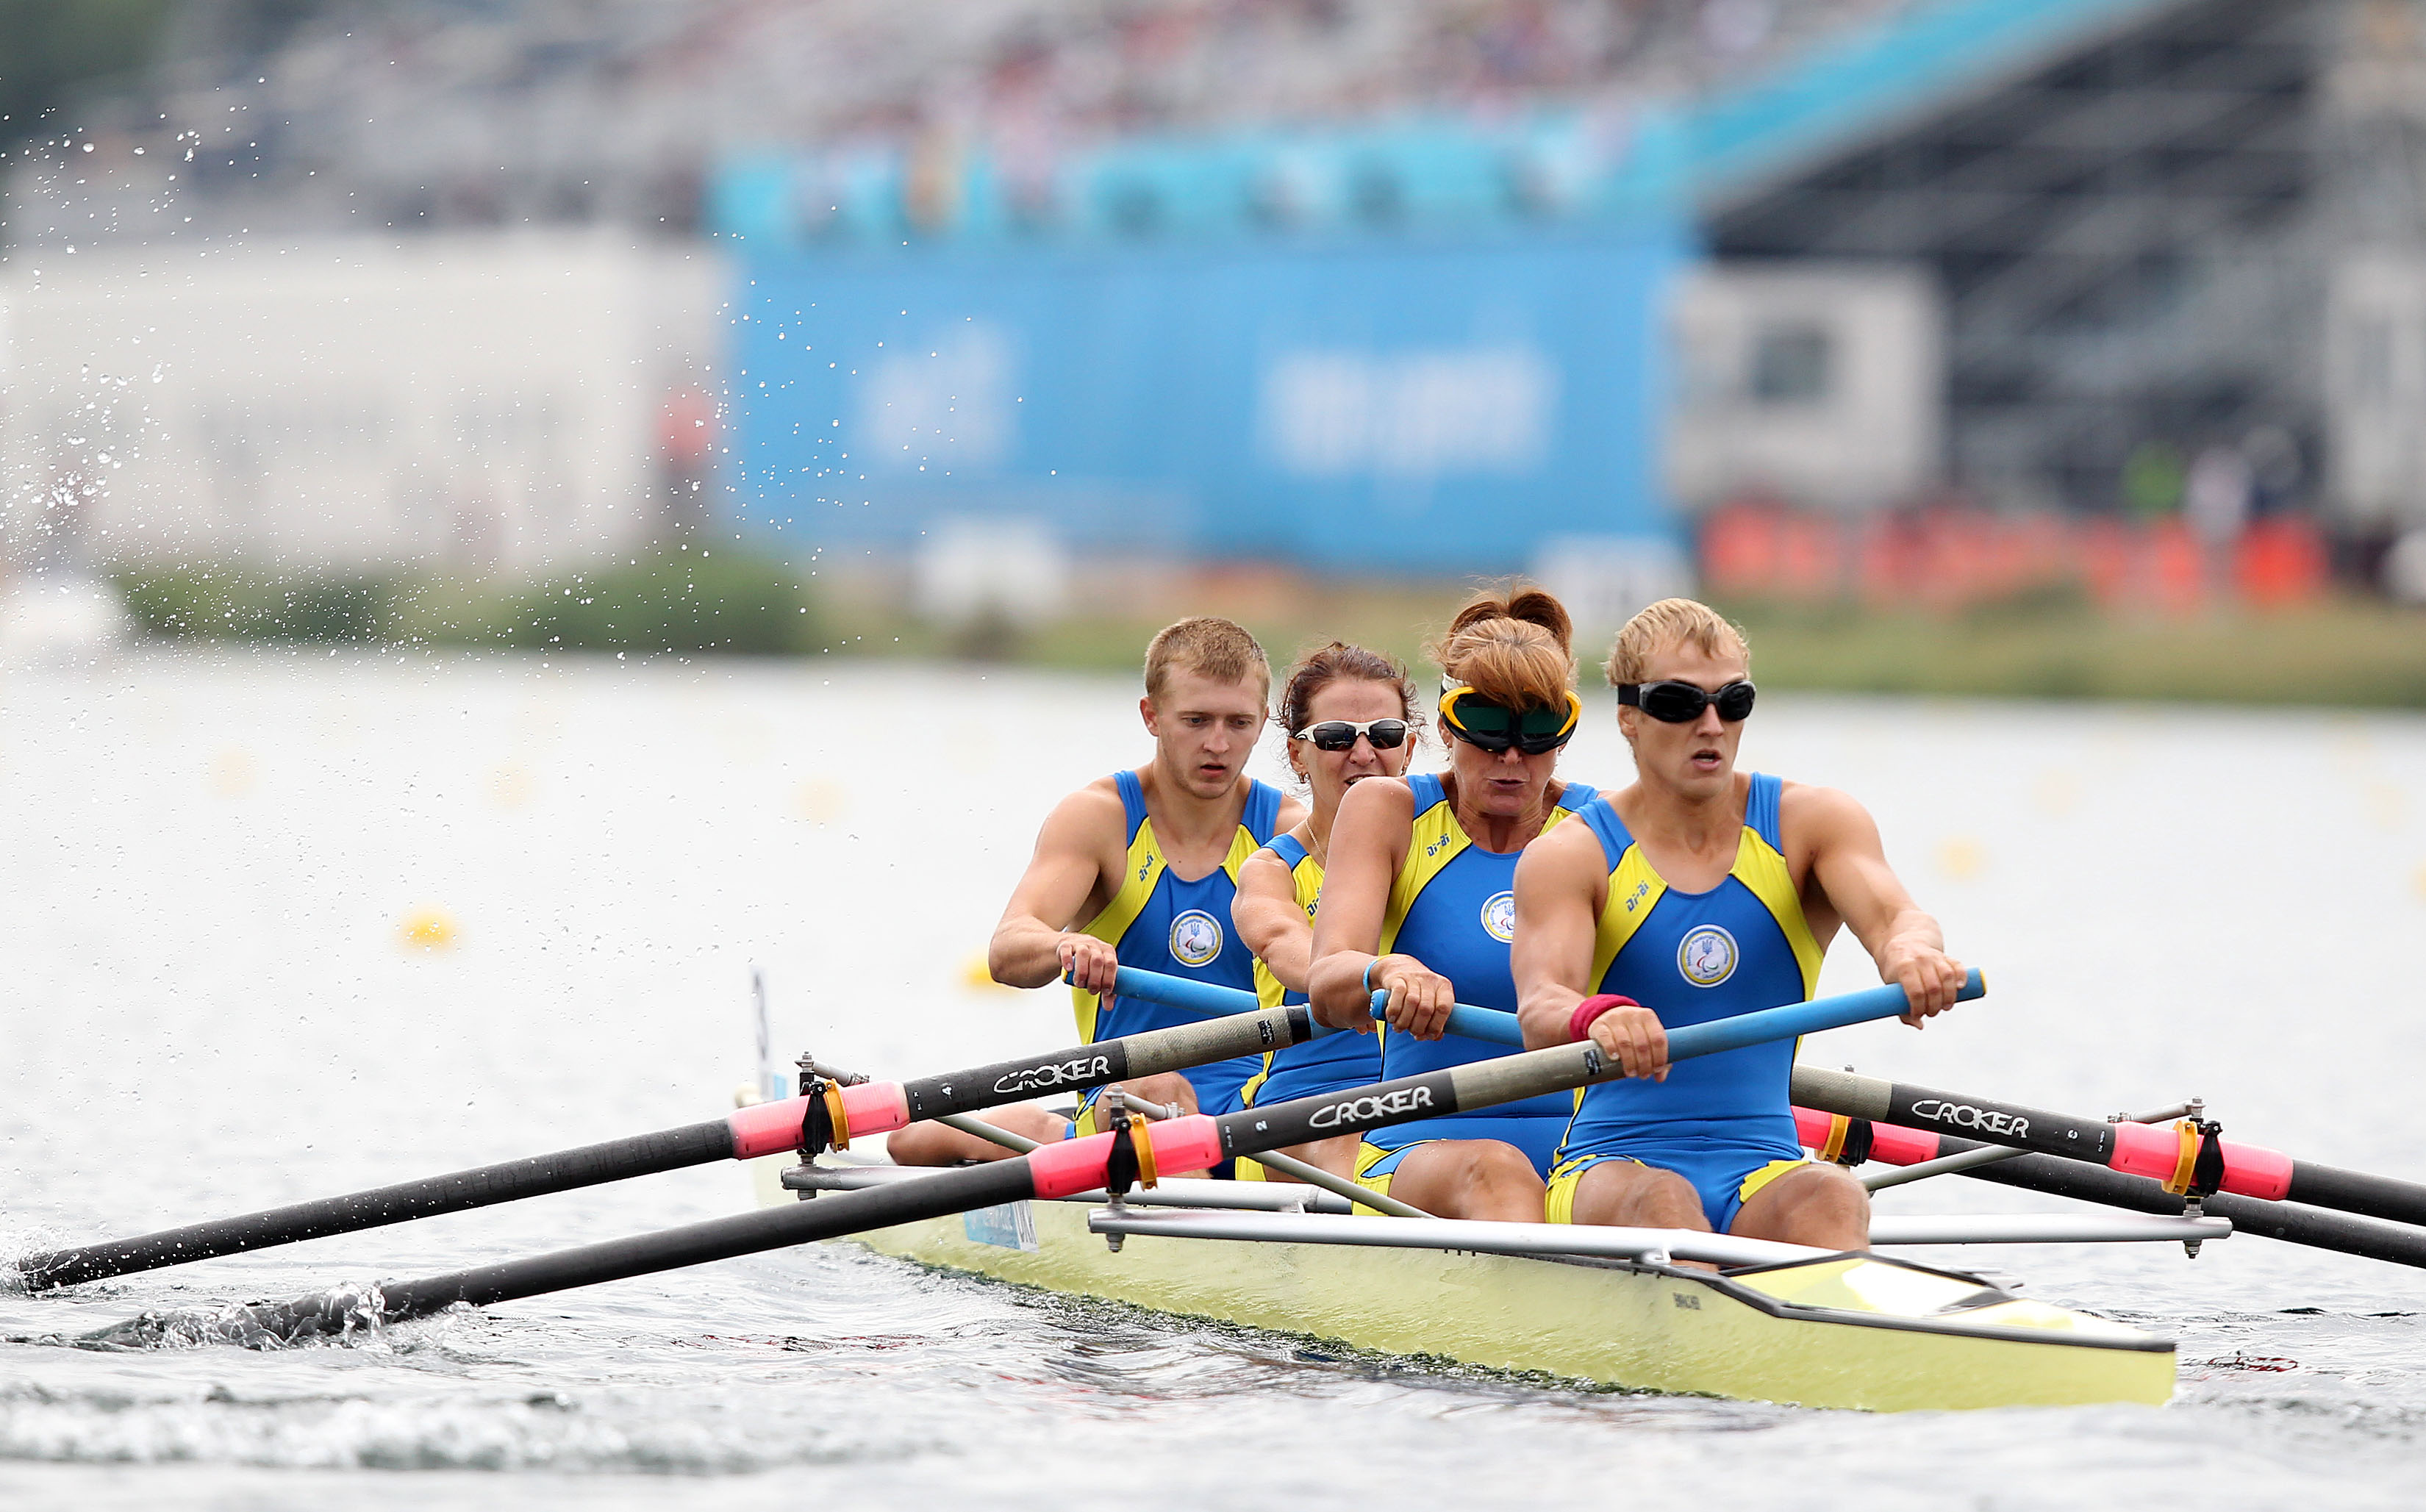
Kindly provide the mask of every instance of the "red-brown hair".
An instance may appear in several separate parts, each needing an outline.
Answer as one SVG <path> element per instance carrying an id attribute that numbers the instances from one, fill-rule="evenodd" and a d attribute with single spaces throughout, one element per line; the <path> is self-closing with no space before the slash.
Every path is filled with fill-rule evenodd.
<path id="1" fill-rule="evenodd" d="M 1557 597 L 1539 587 L 1527 586 L 1504 592 L 1484 591 L 1461 608 L 1441 639 L 1426 651 L 1452 681 L 1472 687 L 1487 700 L 1511 708 L 1561 707 L 1575 681 L 1576 664 L 1571 650 L 1572 619 Z"/>

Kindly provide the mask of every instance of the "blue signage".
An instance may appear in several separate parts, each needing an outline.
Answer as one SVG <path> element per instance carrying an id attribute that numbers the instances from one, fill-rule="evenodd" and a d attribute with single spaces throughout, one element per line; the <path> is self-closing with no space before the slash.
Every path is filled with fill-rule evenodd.
<path id="1" fill-rule="evenodd" d="M 1346 571 L 1516 571 L 1547 535 L 1658 536 L 1673 530 L 1658 483 L 1663 295 L 1690 249 L 1681 223 L 1600 224 L 1462 239 L 1281 238 L 1180 247 L 1143 242 L 990 242 L 788 251 L 747 259 L 735 347 L 733 460 L 743 525 L 779 551 L 908 546 L 943 517 L 1002 516 L 1042 520 L 1073 547 L 1287 560 Z"/>

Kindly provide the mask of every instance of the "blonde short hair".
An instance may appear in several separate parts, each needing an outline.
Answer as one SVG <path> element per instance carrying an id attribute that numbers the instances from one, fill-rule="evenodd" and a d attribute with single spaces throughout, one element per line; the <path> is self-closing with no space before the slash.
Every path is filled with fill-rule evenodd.
<path id="1" fill-rule="evenodd" d="M 1575 680 L 1571 618 L 1557 597 L 1538 587 L 1522 587 L 1509 591 L 1481 593 L 1460 609 L 1445 635 L 1426 651 L 1453 682 L 1465 684 L 1491 702 L 1516 709 L 1562 706 Z"/>
<path id="2" fill-rule="evenodd" d="M 1749 662 L 1750 647 L 1742 629 L 1702 603 L 1683 598 L 1670 598 L 1657 602 L 1639 612 L 1617 633 L 1603 670 L 1611 686 L 1642 683 L 1652 655 L 1672 645 L 1688 645 L 1708 656 L 1728 649 L 1739 651 Z"/>
<path id="3" fill-rule="evenodd" d="M 1252 673 L 1261 681 L 1264 695 L 1269 693 L 1271 673 L 1266 654 L 1254 638 L 1239 625 L 1221 617 L 1203 616 L 1181 619 L 1157 633 L 1148 647 L 1144 666 L 1145 691 L 1150 699 L 1160 699 L 1173 668 L 1183 668 L 1220 683 L 1243 682 Z"/>

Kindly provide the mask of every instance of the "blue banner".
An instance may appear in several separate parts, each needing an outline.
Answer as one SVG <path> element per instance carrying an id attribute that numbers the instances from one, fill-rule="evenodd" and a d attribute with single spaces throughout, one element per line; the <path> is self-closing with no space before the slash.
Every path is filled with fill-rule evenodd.
<path id="1" fill-rule="evenodd" d="M 1545 536 L 1656 536 L 1674 529 L 1658 485 L 1663 291 L 1690 249 L 1681 225 L 1603 225 L 1464 240 L 1246 238 L 1215 245 L 962 243 L 785 253 L 750 258 L 737 308 L 733 456 L 742 527 L 780 551 L 908 546 L 942 517 L 1014 516 L 1043 520 L 1072 547 L 1286 560 L 1342 571 L 1501 571 L 1523 569 Z"/>

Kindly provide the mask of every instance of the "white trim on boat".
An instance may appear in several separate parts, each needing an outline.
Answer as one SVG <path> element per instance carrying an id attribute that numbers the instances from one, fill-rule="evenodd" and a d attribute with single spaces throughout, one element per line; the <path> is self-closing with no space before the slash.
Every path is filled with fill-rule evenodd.
<path id="1" fill-rule="evenodd" d="M 2212 1215 L 2197 1217 L 2089 1212 L 2078 1214 L 1971 1214 L 1874 1216 L 1869 1224 L 1871 1245 L 2205 1242 L 2229 1237 L 2233 1231 L 2230 1219 Z"/>
<path id="2" fill-rule="evenodd" d="M 1090 1231 L 1108 1234 L 1418 1248 L 1551 1258 L 1578 1256 L 1668 1263 L 1671 1260 L 1698 1261 L 1736 1266 L 1774 1264 L 1826 1257 L 1832 1252 L 1813 1247 L 1690 1231 L 1444 1219 L 1418 1220 L 1327 1214 L 1233 1212 L 1143 1213 L 1102 1208 L 1089 1216 Z"/>
<path id="3" fill-rule="evenodd" d="M 1876 1216 L 1869 1225 L 1871 1246 L 2161 1242 L 2208 1242 L 2231 1236 L 2229 1219 L 2085 1212 L 2081 1214 L 1908 1215 Z M 1337 1197 L 1300 1183 L 1170 1178 L 1154 1189 L 1135 1188 L 1124 1199 L 1129 1208 L 1196 1209 L 1289 1214 L 1349 1215 L 1349 1203 Z M 784 1173 L 786 1186 L 795 1190 L 856 1190 L 935 1174 L 931 1168 L 869 1165 L 801 1166 Z M 1570 1241 L 1496 1252 L 1530 1254 L 1607 1254 L 1612 1251 Z M 1109 1199 L 1101 1189 L 1061 1199 L 1099 1207 Z M 1551 1232 L 1670 1232 L 1554 1226 Z M 1476 1249 L 1483 1246 L 1429 1241 L 1428 1248 Z M 1297 1230 L 1270 1237 L 1305 1242 L 1350 1242 L 1301 1237 Z M 1773 1260 L 1735 1261 L 1692 1254 L 1722 1263 L 1767 1263 Z M 1821 1252 L 1783 1245 L 1778 1249 L 1799 1256 Z M 1413 1243 L 1376 1237 L 1355 1243 Z M 1450 1221 L 1393 1219 L 1395 1225 Z M 1536 1226 L 1517 1224 L 1503 1227 L 1530 1231 Z M 1622 1250 L 1628 1259 L 1641 1251 Z"/>

